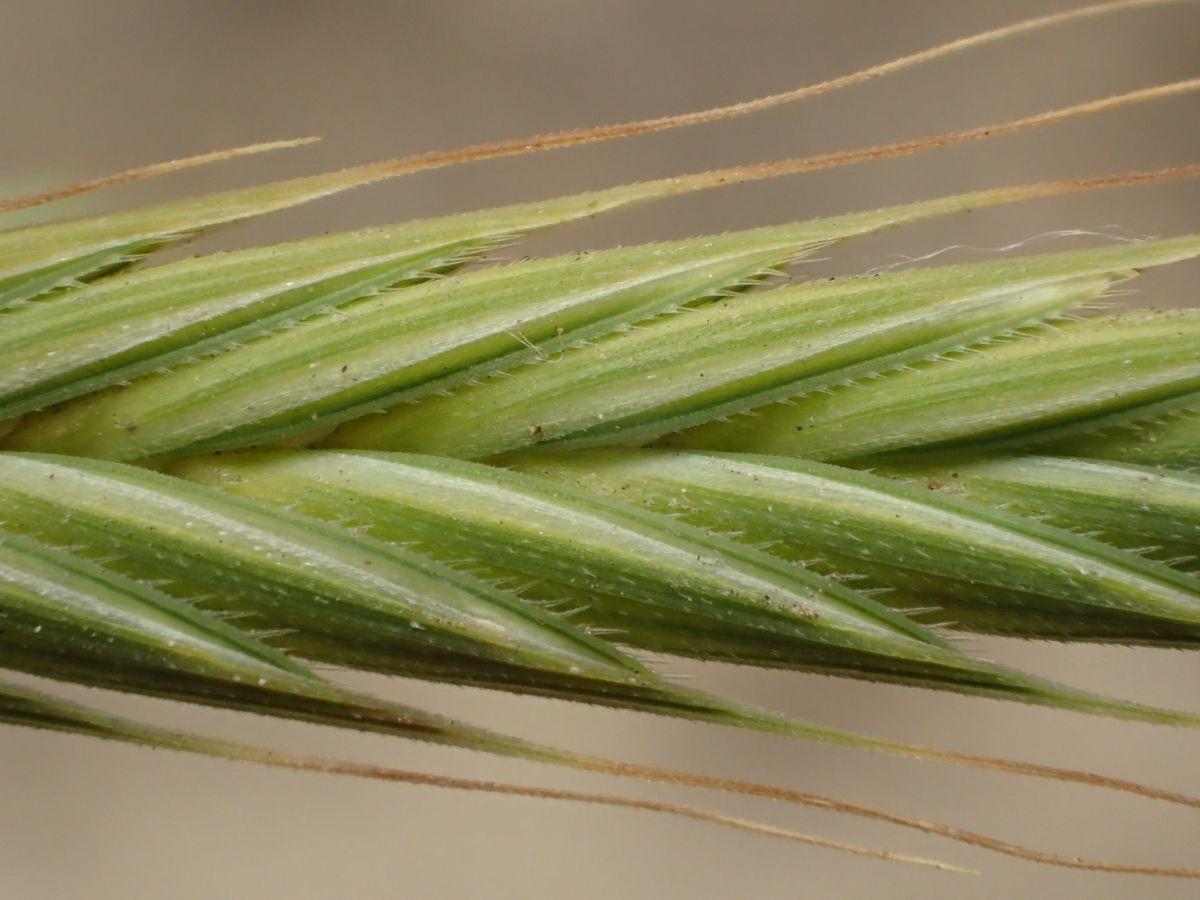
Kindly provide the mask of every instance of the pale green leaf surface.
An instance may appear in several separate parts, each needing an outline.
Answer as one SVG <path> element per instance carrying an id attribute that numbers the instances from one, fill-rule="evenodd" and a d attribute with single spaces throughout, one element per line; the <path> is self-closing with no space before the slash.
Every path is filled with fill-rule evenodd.
<path id="1" fill-rule="evenodd" d="M 963 495 L 969 499 L 1043 519 L 1064 528 L 1094 535 L 1108 543 L 1141 551 L 1144 555 L 1175 563 L 1186 571 L 1194 568 L 1200 551 L 1200 476 L 1193 473 L 1100 460 L 1025 455 L 960 459 L 949 465 L 906 467 L 898 472 L 940 490 Z"/>
<path id="2" fill-rule="evenodd" d="M 386 545 L 332 525 L 139 469 L 89 460 L 0 454 L 0 504 L 6 512 L 1 529 L 38 535 L 106 560 L 107 565 L 135 578 L 152 579 L 216 615 L 234 615 L 234 621 L 297 654 L 324 662 L 437 680 L 522 691 L 735 724 L 757 723 L 759 713 L 712 696 L 676 688 L 606 643 L 502 589 L 397 546 Z M 764 720 L 775 730 L 778 724 L 768 714 Z"/>
<path id="3" fill-rule="evenodd" d="M 0 352 L 9 363 L 0 379 L 0 420 L 174 366 L 294 325 L 299 321 L 403 283 L 415 281 L 446 270 L 527 232 L 598 212 L 620 202 L 619 195 L 604 202 L 601 191 L 588 194 L 364 230 L 279 245 L 200 257 L 149 269 L 70 292 L 50 304 L 30 304 L 4 314 Z"/>
<path id="4" fill-rule="evenodd" d="M 516 473 L 458 461 L 404 455 L 295 451 L 271 454 L 243 454 L 179 463 L 173 471 L 235 492 L 325 518 L 344 518 L 348 527 L 391 542 L 417 542 L 423 552 L 458 561 L 487 576 L 540 582 L 549 596 L 582 605 L 581 620 L 615 631 L 612 639 L 644 648 L 702 658 L 802 668 L 829 673 L 985 694 L 1086 710 L 1138 715 L 1122 706 L 972 659 L 857 593 L 722 537 L 634 507 Z"/>
<path id="5" fill-rule="evenodd" d="M 84 557 L 21 534 L 0 531 L 0 645 L 3 667 L 72 682 L 357 729 L 362 729 L 521 756 L 552 757 L 558 753 L 343 689 L 322 680 L 294 661 L 249 636 L 144 583 L 128 578 Z"/>
<path id="6" fill-rule="evenodd" d="M 1200 252 L 1200 241 L 1191 239 L 895 273 L 812 284 L 726 300 L 564 353 L 550 365 L 531 366 L 395 413 L 395 424 L 382 441 L 362 440 L 352 431 L 337 443 L 481 459 L 524 449 L 554 450 L 643 443 L 678 430 L 849 381 L 917 359 L 943 353 L 986 336 L 1029 325 L 1094 299 L 1113 283 L 1132 275 L 1135 267 L 1170 262 Z M 756 435 L 758 426 L 748 419 L 743 429 Z"/>
<path id="7" fill-rule="evenodd" d="M 297 663 L 230 626 L 206 616 L 185 603 L 109 571 L 77 555 L 18 534 L 0 530 L 0 643 L 8 647 L 39 648 L 69 656 L 90 656 L 97 652 L 135 668 L 157 667 L 169 657 L 169 668 L 183 676 L 216 677 L 256 684 L 280 679 L 286 684 L 311 677 Z"/>
<path id="8" fill-rule="evenodd" d="M 482 582 L 405 550 L 354 537 L 339 528 L 145 470 L 82 459 L 2 454 L 0 458 L 0 502 L 4 510 L 2 528 L 30 532 L 51 543 L 88 546 L 134 573 L 160 578 L 188 578 L 208 585 L 214 608 L 240 603 L 256 605 L 234 611 L 260 613 L 276 628 L 308 628 L 319 634 L 357 636 L 366 632 L 391 643 L 396 653 L 408 648 L 481 656 L 502 662 L 627 681 L 641 668 L 606 645 Z"/>
<path id="9" fill-rule="evenodd" d="M 323 662 L 372 668 L 397 674 L 523 691 L 738 724 L 758 714 L 721 699 L 672 687 L 616 649 L 506 591 L 411 552 L 315 520 L 140 469 L 88 460 L 0 454 L 0 504 L 6 512 L 0 529 L 39 536 L 103 559 L 107 566 L 134 577 L 155 581 L 217 615 L 233 615 L 238 626 L 281 637 L 288 650 Z"/>
<path id="10" fill-rule="evenodd" d="M 737 532 L 742 540 L 769 543 L 770 553 L 818 562 L 843 576 L 866 575 L 895 592 L 880 597 L 903 607 L 942 607 L 925 617 L 984 630 L 1027 633 L 1026 619 L 1072 636 L 1062 622 L 1074 623 L 1080 636 L 1089 637 L 1089 623 L 1098 622 L 1134 638 L 1145 636 L 1193 640 L 1200 631 L 1200 582 L 1165 565 L 1034 520 L 867 473 L 794 458 L 659 451 L 632 451 L 620 454 L 577 454 L 529 459 L 522 469 L 568 481 L 579 486 L 684 515 L 689 521 Z"/>
<path id="11" fill-rule="evenodd" d="M 577 257 L 511 266 L 381 295 L 213 358 L 202 360 L 44 415 L 30 417 L 9 440 L 18 445 L 122 459 L 170 456 L 275 441 L 335 426 L 339 422 L 398 403 L 449 373 L 468 374 L 472 368 L 526 349 L 526 330 L 546 341 L 576 314 L 587 324 L 589 309 L 609 305 L 646 311 L 692 301 L 751 277 L 790 254 L 791 250 L 768 253 L 756 248 L 722 258 L 676 262 L 657 252 L 642 250 L 641 260 L 614 260 L 606 253 L 585 266 Z"/>
<path id="12" fill-rule="evenodd" d="M 124 645 L 107 641 L 93 642 L 86 654 L 72 653 L 35 630 L 38 641 L 15 641 L 5 651 L 4 666 L 64 680 L 402 736 L 630 776 L 746 791 L 746 785 L 588 757 L 507 737 L 335 687 L 319 680 L 300 679 L 302 689 L 276 675 L 250 682 L 235 670 L 207 672 L 204 680 L 175 669 L 174 660 L 181 650 L 162 641 L 158 660 L 147 656 L 145 665 L 133 665 Z M 107 559 L 106 567 L 122 561 L 155 559 L 159 576 L 195 577 L 200 566 L 166 566 L 188 548 L 165 518 L 144 515 L 153 527 L 133 528 L 128 505 L 146 509 L 159 502 L 189 536 L 211 524 L 234 525 L 226 534 L 238 548 L 207 546 L 195 558 L 236 588 L 241 566 L 228 563 L 238 553 L 248 569 L 279 556 L 265 556 L 253 543 L 261 537 L 236 528 L 230 508 L 250 509 L 251 504 L 230 502 L 221 508 L 224 518 L 184 501 L 205 491 L 184 482 L 133 469 L 125 484 L 150 487 L 136 493 L 116 491 L 121 466 L 85 461 L 57 462 L 4 454 L 5 484 L 42 479 L 70 483 L 70 471 L 105 474 L 102 494 L 112 515 L 104 519 L 86 504 L 40 508 L 41 516 L 21 517 L 39 506 L 13 502 L 20 489 L 7 492 L 4 506 L 18 518 L 5 522 L 5 529 L 38 530 L 78 542 L 76 551 L 106 549 L 124 554 L 121 560 Z M 787 719 L 695 692 L 660 685 L 656 695 L 653 679 L 647 675 L 645 696 L 619 694 L 622 678 L 613 679 L 615 704 L 858 748 L 1054 778 L 1100 783 L 1095 776 L 949 752 L 854 734 Z M 100 630 L 111 629 L 109 599 L 103 589 L 82 590 L 74 611 L 82 618 L 92 617 Z M 158 605 L 171 605 L 151 588 L 105 573 L 92 579 L 105 587 L 130 585 L 118 607 L 148 596 Z M 71 582 L 69 571 L 35 565 L 34 575 Z M 1165 793 L 1124 783 L 1119 788 L 1169 799 Z M 27 608 L 25 596 L 4 592 L 0 599 Z M 326 598 L 326 619 L 337 626 L 337 605 Z M 346 589 L 339 599 L 352 598 L 351 576 L 340 570 Z M 95 563 L 79 560 L 71 571 L 96 570 Z M 369 539 L 358 537 L 360 560 L 370 547 Z M 302 568 L 316 557 L 301 551 L 296 554 Z M 120 534 L 136 535 L 138 540 L 121 540 Z M 118 535 L 114 540 L 103 540 L 100 533 Z M 301 595 L 286 598 L 293 603 L 302 602 Z M 574 699 L 593 699 L 581 691 Z M 1170 794 L 1174 802 L 1193 802 Z M 174 491 L 165 482 L 179 482 Z M 318 595 L 307 602 L 322 603 Z M 277 527 L 277 533 L 295 530 Z"/>
<path id="13" fill-rule="evenodd" d="M 7 517 L 0 532 L 0 644 L 4 667 L 77 683 L 364 730 L 603 770 L 607 763 L 511 738 L 337 687 L 320 679 L 277 651 L 150 585 L 113 571 L 114 567 L 184 582 L 207 565 L 211 572 L 209 587 L 228 581 L 232 595 L 254 599 L 254 592 L 238 591 L 238 581 L 261 592 L 256 601 L 276 611 L 291 604 L 324 607 L 317 621 L 347 635 L 347 613 L 338 611 L 360 595 L 347 571 L 356 562 L 374 571 L 377 585 L 386 577 L 368 540 L 344 541 L 344 566 L 336 571 L 341 592 L 281 594 L 281 578 L 256 573 L 246 549 L 267 553 L 264 534 L 251 532 L 251 504 L 187 504 L 196 487 L 179 481 L 180 492 L 165 491 L 166 477 L 139 479 L 132 473 L 122 495 L 114 476 L 95 486 L 107 502 L 108 519 L 89 510 L 86 501 L 51 509 L 17 501 L 15 486 L 2 497 Z M 618 653 L 607 649 L 557 666 L 526 652 L 521 661 L 529 667 L 542 666 L 552 695 L 683 716 L 898 752 L 897 745 L 783 720 L 712 697 L 663 684 L 631 663 L 622 670 Z M 286 515 L 274 529 L 271 558 L 293 558 L 298 569 L 324 568 L 318 554 L 331 550 L 331 541 L 290 542 Z M 51 461 L 25 460 L 44 465 L 27 476 L 70 485 L 74 471 Z M 182 541 L 170 531 L 176 522 L 191 539 L 208 527 L 220 528 L 222 552 L 203 540 Z M 139 532 L 122 504 L 154 507 L 173 516 L 144 514 Z M 20 532 L 35 532 L 74 542 L 70 553 Z M 386 616 L 377 616 L 358 630 L 387 637 Z M 5 484 L 10 486 L 23 480 L 6 454 Z M 106 557 L 103 566 L 82 554 L 121 553 L 121 559 Z M 469 580 L 452 572 L 442 592 Z M 572 679 L 555 679 L 556 669 L 571 672 L 580 688 L 571 690 Z M 113 474 L 119 467 L 99 465 L 81 471 Z M 610 681 L 611 699 L 598 690 L 595 681 Z M 393 640 L 389 652 L 403 657 L 404 643 Z M 51 515 L 70 527 L 42 525 Z M 288 615 L 276 612 L 275 621 L 288 621 Z M 427 601 L 439 613 L 437 598 Z M 512 643 L 494 636 L 494 644 Z"/>
<path id="14" fill-rule="evenodd" d="M 153 206 L 0 232 L 0 310 L 57 288 L 91 280 L 124 268 L 167 244 L 186 239 L 206 229 L 274 211 L 342 190 L 354 184 L 332 176 L 315 176 L 200 196 Z"/>
<path id="15" fill-rule="evenodd" d="M 624 642 L 623 628 L 637 626 L 637 615 L 627 604 L 646 607 L 641 616 L 664 623 L 744 630 L 807 644 L 841 646 L 871 654 L 921 657 L 947 648 L 944 642 L 865 598 L 720 537 L 641 510 L 509 471 L 454 460 L 398 454 L 288 451 L 190 459 L 172 466 L 173 474 L 329 519 L 395 544 L 417 542 L 422 552 L 461 562 L 471 570 L 531 583 L 550 597 L 587 606 L 578 614 L 593 625 L 617 629 L 613 639 Z"/>
<path id="16" fill-rule="evenodd" d="M 0 231 L 0 311 L 58 288 L 91 281 L 122 269 L 166 245 L 191 238 L 204 230 L 297 205 L 403 172 L 383 166 L 360 167 L 193 197 L 158 205 L 4 231 Z M 721 185 L 731 180 L 716 172 L 636 183 L 562 198 L 476 212 L 413 224 L 416 228 L 441 226 L 452 232 L 490 226 L 502 230 L 542 225 L 610 210 L 630 203 L 660 198 Z M 506 215 L 523 223 L 503 225 Z"/>
<path id="17" fill-rule="evenodd" d="M 698 430 L 675 441 L 679 444 L 700 449 L 739 450 L 835 460 L 908 452 L 1046 446 L 1064 436 L 1080 438 L 1123 419 L 1132 423 L 1154 416 L 1148 408 L 1182 402 L 1200 389 L 1200 315 L 1194 310 L 1159 312 L 1134 310 L 984 347 L 980 352 L 930 363 L 847 388 L 801 398 L 788 406 L 775 406 L 742 424 Z"/>
<path id="18" fill-rule="evenodd" d="M 123 459 L 170 456 L 264 443 L 322 433 L 341 423 L 533 361 L 758 279 L 768 270 L 832 241 L 936 215 L 1041 195 L 1042 185 L 954 196 L 872 212 L 670 243 L 522 263 L 457 277 L 359 302 L 337 313 L 312 319 L 232 352 L 197 362 L 30 420 L 12 446 Z M 556 201 L 578 213 L 608 201 L 609 205 L 675 187 L 681 178 Z M 370 419 L 335 436 L 333 443 L 376 444 L 394 430 L 392 417 Z M 62 364 L 39 359 L 30 376 Z M 76 314 L 66 312 L 48 328 L 68 326 Z M 94 367 L 101 372 L 110 364 L 98 359 Z"/>
<path id="19" fill-rule="evenodd" d="M 1045 453 L 1093 457 L 1153 465 L 1188 468 L 1200 466 L 1200 390 L 1136 407 L 1087 423 L 1080 429 L 1064 429 L 1062 433 L 1042 436 L 1030 445 Z"/>

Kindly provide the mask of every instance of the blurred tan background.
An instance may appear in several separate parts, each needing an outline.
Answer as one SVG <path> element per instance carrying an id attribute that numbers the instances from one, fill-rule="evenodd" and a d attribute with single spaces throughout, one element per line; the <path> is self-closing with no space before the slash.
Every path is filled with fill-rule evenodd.
<path id="1" fill-rule="evenodd" d="M 320 133 L 319 146 L 197 171 L 102 198 L 124 204 L 421 150 L 725 103 L 818 80 L 1007 21 L 1074 4 L 1028 0 L 854 0 L 397 2 L 8 0 L 0 8 L 0 173 L 7 184 L 38 185 L 250 141 Z M 918 871 L 642 814 L 286 774 L 69 738 L 0 731 L 0 900 L 67 898 L 383 898 L 1034 897 L 1194 897 L 1189 884 L 1045 869 L 842 817 L 715 797 L 687 798 L 804 830 L 983 867 L 981 879 Z M 418 175 L 228 231 L 202 248 L 287 237 L 540 196 L 726 164 L 844 148 L 966 127 L 1199 73 L 1200 7 L 1179 5 L 1032 35 L 754 118 L 589 148 Z M 953 822 L 1061 852 L 1156 864 L 1200 865 L 1200 817 L 1159 804 L 635 716 L 396 681 L 357 680 L 388 695 L 531 736 L 594 752 L 775 782 Z M 1193 96 L 917 158 L 720 191 L 600 218 L 530 242 L 521 253 L 601 245 L 776 222 L 985 186 L 1193 161 L 1200 159 L 1200 100 Z M 1200 794 L 1199 736 L 907 690 L 670 662 L 669 668 L 704 685 L 804 717 L 910 740 L 1083 767 Z M 840 247 L 801 274 L 865 269 L 957 243 L 990 249 L 1063 228 L 1137 237 L 1200 228 L 1200 185 L 1192 183 L 991 210 Z M 270 744 L 453 773 L 638 792 L 619 783 L 414 745 L 93 694 L 116 709 Z M 978 641 L 979 652 L 1103 691 L 1199 710 L 1200 655 Z M 1195 264 L 1144 278 L 1138 302 L 1194 304 Z"/>

